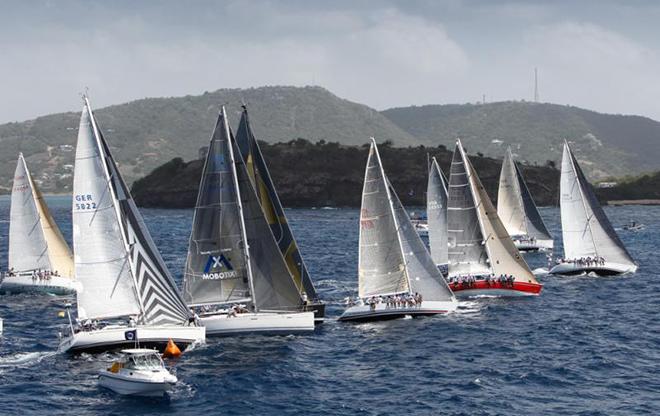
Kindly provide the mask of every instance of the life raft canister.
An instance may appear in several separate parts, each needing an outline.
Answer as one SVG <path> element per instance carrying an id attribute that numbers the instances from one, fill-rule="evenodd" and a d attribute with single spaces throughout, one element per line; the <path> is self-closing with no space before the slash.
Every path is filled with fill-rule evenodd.
<path id="1" fill-rule="evenodd" d="M 178 346 L 174 343 L 174 341 L 170 338 L 166 347 L 163 353 L 163 357 L 166 358 L 175 358 L 179 357 L 182 353 Z"/>

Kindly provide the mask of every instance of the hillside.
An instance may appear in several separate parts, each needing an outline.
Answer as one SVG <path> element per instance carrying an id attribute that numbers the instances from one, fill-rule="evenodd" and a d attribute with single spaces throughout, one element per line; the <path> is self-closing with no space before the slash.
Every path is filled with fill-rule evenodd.
<path id="1" fill-rule="evenodd" d="M 403 131 L 379 113 L 369 107 L 342 99 L 319 87 L 264 87 L 249 89 L 224 89 L 195 96 L 144 99 L 96 110 L 95 113 L 124 176 L 129 183 L 174 157 L 191 159 L 197 156 L 198 149 L 206 144 L 215 122 L 220 105 L 227 104 L 231 122 L 236 126 L 240 113 L 240 104 L 245 101 L 250 107 L 254 130 L 258 137 L 271 142 L 286 141 L 301 137 L 316 141 L 321 139 L 347 144 L 362 144 L 372 136 L 402 145 L 418 144 L 422 142 Z M 23 152 L 33 173 L 45 192 L 70 192 L 72 167 L 75 151 L 79 113 L 62 113 L 42 117 L 25 122 L 0 125 L 0 190 L 9 191 L 18 152 Z"/>
<path id="2" fill-rule="evenodd" d="M 301 139 L 285 143 L 269 144 L 261 142 L 261 146 L 283 205 L 289 207 L 340 206 L 356 207 L 360 205 L 364 168 L 368 153 L 368 146 L 347 146 L 336 143 L 319 142 L 315 144 Z M 189 208 L 194 206 L 203 163 L 200 159 L 186 163 L 180 158 L 176 158 L 158 168 L 144 178 L 135 182 L 131 192 L 139 205 L 149 207 Z M 443 146 L 397 148 L 385 144 L 378 146 L 385 169 L 403 203 L 409 206 L 420 206 L 425 204 L 427 173 L 427 153 L 437 158 L 443 170 L 448 174 L 452 153 Z M 523 172 L 533 195 L 539 205 L 556 204 L 559 172 L 551 167 L 523 166 Z M 492 198 L 496 197 L 501 161 L 472 155 L 471 160 Z"/>
<path id="3" fill-rule="evenodd" d="M 598 197 L 601 201 L 618 201 L 625 200 L 629 201 L 638 200 L 660 200 L 660 170 L 654 173 L 646 174 L 635 177 L 628 178 L 620 182 L 617 186 L 610 188 L 604 188 L 596 190 Z"/>
<path id="4" fill-rule="evenodd" d="M 611 176 L 620 176 L 658 169 L 660 165 L 660 123 L 645 117 L 602 114 L 574 107 L 551 104 L 541 104 L 525 102 L 499 102 L 486 104 L 444 105 L 432 105 L 389 109 L 382 113 L 400 127 L 415 136 L 430 143 L 450 145 L 457 136 L 487 156 L 502 157 L 506 145 L 510 144 L 520 160 L 542 164 L 549 160 L 557 162 L 561 159 L 561 143 L 565 137 L 572 142 L 573 149 L 583 168 L 593 180 Z"/>

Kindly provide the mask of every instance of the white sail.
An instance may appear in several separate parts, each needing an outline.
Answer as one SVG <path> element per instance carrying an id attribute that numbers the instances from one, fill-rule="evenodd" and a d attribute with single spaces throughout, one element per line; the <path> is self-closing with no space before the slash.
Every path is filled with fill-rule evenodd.
<path id="1" fill-rule="evenodd" d="M 449 181 L 447 217 L 448 223 L 448 241 L 449 247 L 448 260 L 448 276 L 489 274 L 491 270 L 488 260 L 488 256 L 480 223 L 476 202 L 471 187 L 466 163 L 463 157 L 462 147 L 458 141 L 452 159 Z"/>
<path id="2" fill-rule="evenodd" d="M 564 254 L 566 259 L 577 259 L 585 257 L 602 257 L 608 262 L 630 265 L 634 264 L 633 260 L 611 225 L 597 200 L 596 196 L 573 155 L 567 142 L 565 142 L 563 151 L 561 172 L 560 191 L 560 205 Z"/>
<path id="3" fill-rule="evenodd" d="M 505 157 L 503 161 L 499 184 L 497 211 L 498 215 L 511 236 L 525 236 L 542 240 L 553 240 L 539 213 L 520 171 L 513 158 L 510 147 L 508 148 Z"/>
<path id="4" fill-rule="evenodd" d="M 538 283 L 522 256 L 517 249 L 500 219 L 496 210 L 468 158 L 459 142 L 458 146 L 462 157 L 467 169 L 470 186 L 473 193 L 477 209 L 479 222 L 487 251 L 491 273 L 497 276 L 502 275 L 513 275 L 515 280 L 531 283 Z"/>
<path id="5" fill-rule="evenodd" d="M 136 295 L 128 257 L 124 244 L 109 182 L 96 138 L 89 109 L 84 105 L 79 125 L 74 174 L 72 215 L 74 257 L 76 279 L 81 282 L 83 289 L 77 294 L 78 318 L 105 318 L 139 314 L 141 310 Z"/>
<path id="6" fill-rule="evenodd" d="M 86 98 L 79 129 L 74 186 L 73 217 L 76 276 L 83 283 L 83 291 L 78 293 L 79 318 L 105 318 L 135 314 L 139 315 L 139 321 L 146 324 L 180 324 L 185 322 L 189 315 L 187 308 L 173 281 L 123 180 L 91 111 L 89 103 Z"/>
<path id="7" fill-rule="evenodd" d="M 364 298 L 369 296 L 408 292 L 410 291 L 409 283 L 390 199 L 388 187 L 375 142 L 372 141 L 366 168 L 363 188 L 360 219 L 359 252 L 358 270 L 359 280 L 359 296 Z"/>
<path id="8" fill-rule="evenodd" d="M 427 204 L 428 232 L 431 257 L 437 265 L 448 264 L 447 218 L 447 205 L 448 193 L 446 180 L 435 158 L 433 157 L 429 173 L 427 192 Z"/>
<path id="9" fill-rule="evenodd" d="M 51 264 L 48 255 L 48 249 L 43 232 L 38 208 L 33 193 L 31 177 L 22 154 L 19 154 L 17 165 L 15 172 L 11 200 L 8 257 L 8 268 L 18 272 L 29 271 L 37 269 L 50 270 Z"/>

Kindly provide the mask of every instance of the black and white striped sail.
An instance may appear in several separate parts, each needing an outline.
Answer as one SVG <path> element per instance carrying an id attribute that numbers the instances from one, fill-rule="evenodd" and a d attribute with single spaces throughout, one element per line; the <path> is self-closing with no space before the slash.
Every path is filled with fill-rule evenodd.
<path id="1" fill-rule="evenodd" d="M 270 175 L 267 165 L 250 125 L 247 107 L 243 105 L 243 111 L 236 135 L 236 142 L 240 150 L 242 158 L 245 163 L 249 176 L 257 194 L 263 212 L 281 252 L 285 259 L 289 270 L 299 291 L 305 293 L 309 299 L 318 299 L 311 277 L 303 259 Z"/>
<path id="2" fill-rule="evenodd" d="M 413 226 L 408 215 L 385 175 L 375 141 L 372 139 L 365 175 L 360 221 L 359 254 L 359 296 L 364 297 L 402 293 L 410 293 L 419 292 L 427 300 L 443 301 L 453 299 L 453 295 L 438 270 Z"/>
<path id="3" fill-rule="evenodd" d="M 200 187 L 190 243 L 184 285 L 185 298 L 193 305 L 208 304 L 223 304 L 241 301 L 252 301 L 255 310 L 293 310 L 301 307 L 302 299 L 268 224 L 244 162 L 229 129 L 225 111 L 223 106 L 210 144 Z"/>
<path id="4" fill-rule="evenodd" d="M 449 216 L 450 240 L 453 244 L 450 250 L 449 275 L 479 274 L 512 275 L 518 280 L 537 283 L 533 274 L 515 246 L 499 217 L 496 210 L 465 153 L 459 140 L 453 155 L 449 195 Z M 480 241 L 474 237 L 481 237 Z"/>
<path id="5" fill-rule="evenodd" d="M 539 240 L 552 240 L 552 237 L 547 229 L 533 200 L 519 168 L 513 159 L 510 147 L 509 147 L 504 158 L 500 175 L 497 207 L 498 215 L 511 236 L 525 236 Z"/>
<path id="6" fill-rule="evenodd" d="M 147 324 L 180 324 L 188 319 L 188 311 L 163 260 L 155 246 L 146 226 L 118 170 L 86 97 L 79 128 L 74 179 L 73 222 L 73 234 L 76 278 L 81 281 L 83 288 L 77 295 L 79 318 L 101 319 L 137 314 L 140 322 Z"/>
<path id="7" fill-rule="evenodd" d="M 590 257 L 602 257 L 608 262 L 630 265 L 635 265 L 633 260 L 611 225 L 600 205 L 592 189 L 573 154 L 567 142 L 565 142 L 563 150 L 560 185 L 560 206 L 564 252 L 564 258 L 569 259 L 576 259 Z"/>
<path id="8" fill-rule="evenodd" d="M 427 188 L 427 210 L 429 243 L 431 256 L 436 265 L 448 264 L 447 217 L 447 203 L 448 197 L 447 182 L 435 158 L 433 158 L 431 163 Z"/>
<path id="9" fill-rule="evenodd" d="M 8 268 L 18 272 L 24 272 L 38 269 L 47 270 L 52 269 L 48 254 L 48 246 L 43 233 L 39 211 L 33 193 L 33 184 L 22 154 L 19 155 L 14 177 L 11 199 L 9 234 L 8 257 Z"/>

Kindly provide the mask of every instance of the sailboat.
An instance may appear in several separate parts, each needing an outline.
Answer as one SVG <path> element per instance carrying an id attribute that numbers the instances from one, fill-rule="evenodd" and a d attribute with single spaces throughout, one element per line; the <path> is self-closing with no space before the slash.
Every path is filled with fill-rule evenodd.
<path id="1" fill-rule="evenodd" d="M 286 333 L 314 331 L 314 312 L 301 312 L 303 300 L 264 214 L 240 151 L 230 131 L 224 106 L 223 106 L 210 142 L 200 183 L 184 276 L 184 296 L 187 303 L 198 310 L 200 322 L 206 327 L 207 335 L 226 335 L 240 333 Z"/>
<path id="2" fill-rule="evenodd" d="M 406 316 L 432 315 L 454 311 L 457 307 L 457 302 L 412 224 L 408 215 L 385 174 L 375 140 L 372 138 L 363 187 L 360 221 L 358 270 L 359 294 L 358 302 L 349 306 L 339 319 L 343 321 L 360 321 L 390 319 Z"/>
<path id="3" fill-rule="evenodd" d="M 564 258 L 549 271 L 553 274 L 570 275 L 589 273 L 606 276 L 627 273 L 633 273 L 637 270 L 637 266 L 614 230 L 602 209 L 592 189 L 571 150 L 569 144 L 565 141 L 563 150 L 560 186 L 560 207 L 564 253 Z"/>
<path id="4" fill-rule="evenodd" d="M 70 250 L 48 208 L 42 194 L 31 176 L 23 155 L 19 153 L 12 191 L 10 214 L 10 226 L 8 256 L 8 270 L 0 286 L 0 291 L 9 292 L 38 292 L 59 295 L 74 294 L 80 285 L 73 277 L 73 258 Z"/>
<path id="5" fill-rule="evenodd" d="M 313 311 L 317 322 L 322 321 L 325 313 L 325 304 L 319 299 L 309 272 L 302 257 L 271 177 L 264 158 L 250 125 L 247 106 L 243 105 L 243 110 L 240 122 L 236 134 L 236 142 L 246 166 L 249 177 L 256 192 L 264 214 L 296 286 L 304 301 L 303 310 Z"/>
<path id="6" fill-rule="evenodd" d="M 447 202 L 448 196 L 447 185 L 447 181 L 436 159 L 432 157 L 429 173 L 427 189 L 427 208 L 428 230 L 430 253 L 433 260 L 444 276 L 448 271 L 448 252 L 447 229 Z"/>
<path id="7" fill-rule="evenodd" d="M 502 166 L 499 183 L 497 210 L 498 215 L 517 248 L 521 251 L 543 251 L 552 250 L 554 244 L 553 239 L 542 219 L 535 203 L 523 178 L 519 168 L 513 159 L 511 148 L 508 147 Z"/>
<path id="8" fill-rule="evenodd" d="M 82 286 L 77 295 L 77 319 L 75 325 L 68 307 L 69 331 L 61 336 L 59 350 L 63 352 L 102 351 L 132 347 L 137 343 L 144 347 L 164 348 L 170 338 L 181 347 L 205 341 L 205 328 L 196 325 L 163 260 L 157 249 L 120 173 L 94 116 L 88 99 L 85 97 L 78 133 L 73 190 L 74 196 L 72 211 L 75 274 Z"/>
<path id="9" fill-rule="evenodd" d="M 465 152 L 459 139 L 452 158 L 449 182 L 449 197 L 447 218 L 448 222 L 449 260 L 449 271 L 450 287 L 457 297 L 485 296 L 519 296 L 538 295 L 542 288 L 517 249 L 501 221 L 492 203 Z"/>

